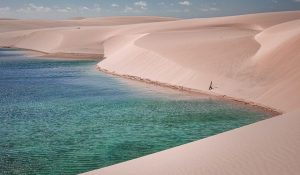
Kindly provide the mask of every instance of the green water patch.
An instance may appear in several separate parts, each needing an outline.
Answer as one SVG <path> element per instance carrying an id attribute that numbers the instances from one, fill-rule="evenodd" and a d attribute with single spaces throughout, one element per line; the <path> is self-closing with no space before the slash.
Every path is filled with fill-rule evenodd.
<path id="1" fill-rule="evenodd" d="M 208 97 L 193 97 L 183 92 L 166 91 L 152 85 L 138 86 L 125 82 L 119 78 L 111 76 L 95 71 L 96 61 L 78 60 L 61 60 L 33 59 L 14 53 L 17 51 L 0 50 L 0 174 L 75 174 L 88 171 L 132 159 L 194 141 L 262 120 L 270 117 L 270 114 L 248 107 Z"/>

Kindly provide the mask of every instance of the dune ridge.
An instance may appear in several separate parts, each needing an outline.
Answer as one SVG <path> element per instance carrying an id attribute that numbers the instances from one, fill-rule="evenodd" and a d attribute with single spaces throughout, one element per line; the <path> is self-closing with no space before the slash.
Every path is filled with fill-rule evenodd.
<path id="1" fill-rule="evenodd" d="M 31 21 L 0 21 L 1 25 L 6 27 L 0 29 L 0 46 L 22 48 L 44 52 L 48 54 L 71 54 L 102 56 L 106 58 L 97 64 L 98 69 L 115 74 L 134 77 L 146 80 L 188 89 L 193 89 L 208 93 L 235 98 L 262 105 L 282 111 L 283 115 L 188 144 L 130 161 L 87 173 L 88 174 L 298 174 L 300 158 L 300 131 L 299 127 L 300 101 L 300 11 L 288 12 L 266 13 L 215 18 L 178 20 L 167 18 L 147 17 L 148 22 L 140 23 L 146 19 L 136 18 L 102 18 L 73 20 L 71 25 L 68 21 L 35 21 L 33 25 Z M 214 89 L 209 92 L 208 87 L 212 80 Z"/>

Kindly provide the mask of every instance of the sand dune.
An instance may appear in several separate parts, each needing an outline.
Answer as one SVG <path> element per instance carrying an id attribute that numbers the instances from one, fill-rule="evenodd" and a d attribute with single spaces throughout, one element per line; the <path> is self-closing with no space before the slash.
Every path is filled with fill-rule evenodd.
<path id="1" fill-rule="evenodd" d="M 100 26 L 121 25 L 130 24 L 145 23 L 149 23 L 166 21 L 170 21 L 177 20 L 176 18 L 158 17 L 136 16 L 138 17 L 114 17 L 92 18 L 79 18 L 80 20 L 76 19 L 62 20 L 15 20 L 7 19 L 3 18 L 0 22 L 0 32 L 4 32 L 20 30 L 42 29 L 45 28 L 67 27 L 90 26 Z"/>
<path id="2" fill-rule="evenodd" d="M 238 175 L 255 175 L 259 174 L 264 175 L 268 174 L 272 175 L 276 174 L 281 175 L 294 175 L 299 174 L 300 169 L 299 164 L 300 158 L 299 154 L 300 150 L 300 139 L 299 126 L 300 122 L 298 112 L 287 114 L 283 116 L 270 119 L 224 133 L 198 141 L 144 157 L 98 170 L 92 171 L 86 174 L 94 175 L 99 174 L 109 174 L 152 175 L 160 174 L 181 175 L 185 174 L 192 175 L 196 174 L 229 175 L 235 174 Z"/>
<path id="3" fill-rule="evenodd" d="M 122 75 L 129 75 L 178 86 L 189 88 L 216 95 L 225 95 L 236 99 L 240 99 L 285 112 L 281 117 L 274 118 L 192 143 L 121 164 L 91 172 L 91 174 L 298 174 L 300 158 L 300 131 L 299 127 L 300 103 L 300 11 L 292 12 L 268 13 L 216 18 L 176 20 L 168 18 L 150 17 L 119 17 L 56 21 L 0 20 L 0 46 L 24 48 L 54 54 L 103 55 L 107 58 L 97 64 L 99 68 Z M 215 88 L 213 91 L 207 91 L 211 80 Z"/>

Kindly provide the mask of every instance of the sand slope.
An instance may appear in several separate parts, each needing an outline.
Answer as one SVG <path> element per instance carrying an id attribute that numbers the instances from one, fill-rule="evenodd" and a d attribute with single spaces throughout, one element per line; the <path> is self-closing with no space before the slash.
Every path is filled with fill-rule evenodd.
<path id="1" fill-rule="evenodd" d="M 127 36 L 127 42 L 124 42 L 124 37 L 122 34 L 121 39 L 124 43 L 120 46 L 116 35 L 114 40 L 109 42 L 109 46 L 105 47 L 105 55 L 109 58 L 98 64 L 99 67 L 122 74 L 126 74 L 138 76 L 153 80 L 200 90 L 207 91 L 211 80 L 217 88 L 213 92 L 260 103 L 283 111 L 287 111 L 296 109 L 300 101 L 299 94 L 296 90 L 298 86 L 296 79 L 299 79 L 298 59 L 300 51 L 297 43 L 299 39 L 300 26 L 298 20 L 300 17 L 299 13 L 291 12 L 293 13 L 277 13 L 273 15 L 267 14 L 212 19 L 209 23 L 207 19 L 197 19 L 181 21 L 169 22 L 159 26 L 155 24 L 147 26 L 148 31 L 144 31 L 144 26 L 137 26 L 130 30 L 126 30 Z M 138 38 L 134 36 L 130 37 L 129 33 L 137 33 L 139 28 L 142 28 Z M 283 100 L 289 94 L 293 100 Z M 270 100 L 270 95 L 278 100 Z M 258 19 L 255 24 L 255 17 Z M 286 56 L 290 58 L 287 61 Z"/>
<path id="2" fill-rule="evenodd" d="M 104 54 L 106 58 L 98 64 L 99 68 L 122 75 L 129 75 L 198 90 L 208 93 L 223 95 L 256 103 L 283 111 L 284 115 L 182 146 L 121 164 L 91 172 L 93 174 L 298 174 L 300 159 L 300 130 L 298 126 L 300 122 L 300 68 L 300 11 L 292 12 L 269 13 L 205 19 L 197 19 L 177 20 L 156 17 L 128 18 L 85 19 L 62 21 L 35 21 L 1 20 L 0 37 L 0 46 L 25 48 L 53 54 L 78 54 L 87 55 L 91 54 L 100 56 Z M 213 81 L 214 91 L 208 91 L 209 83 Z"/>
<path id="3" fill-rule="evenodd" d="M 86 173 L 91 175 L 102 174 L 110 174 L 151 175 L 181 175 L 185 174 L 192 175 L 200 174 L 223 175 L 260 175 L 273 174 L 284 175 L 298 175 L 300 170 L 299 164 L 300 158 L 299 154 L 300 150 L 300 137 L 299 128 L 300 120 L 297 112 L 279 117 L 277 117 L 227 132 L 208 138 L 161 152 L 135 160 L 130 161 L 106 168 Z"/>

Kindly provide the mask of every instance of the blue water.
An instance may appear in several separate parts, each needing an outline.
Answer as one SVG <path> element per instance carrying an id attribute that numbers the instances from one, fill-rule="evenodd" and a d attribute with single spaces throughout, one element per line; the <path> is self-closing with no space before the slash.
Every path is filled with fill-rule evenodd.
<path id="1" fill-rule="evenodd" d="M 213 135 L 268 118 L 270 114 L 242 105 L 212 98 L 204 95 L 198 95 L 166 89 L 107 75 L 95 70 L 96 61 L 80 60 L 56 60 L 31 58 L 23 56 L 19 51 L 1 49 L 0 54 L 0 174 L 75 174 L 99 168 L 132 159 L 180 145 Z"/>

